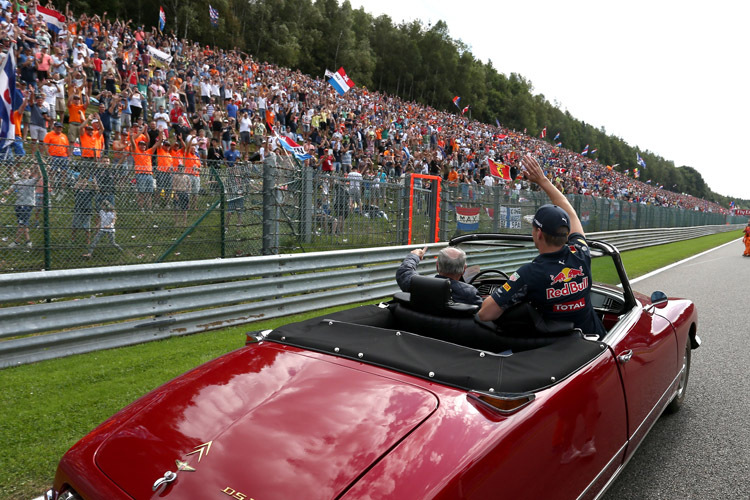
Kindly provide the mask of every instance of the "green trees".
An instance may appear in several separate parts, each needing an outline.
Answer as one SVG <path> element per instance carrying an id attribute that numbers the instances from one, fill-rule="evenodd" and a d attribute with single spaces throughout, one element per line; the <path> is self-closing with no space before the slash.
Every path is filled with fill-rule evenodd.
<path id="1" fill-rule="evenodd" d="M 651 179 L 668 189 L 727 204 L 727 199 L 711 191 L 699 173 L 690 167 L 676 168 L 672 162 L 648 151 L 642 152 L 622 139 L 575 118 L 552 104 L 542 95 L 534 95 L 532 82 L 513 72 L 508 77 L 488 63 L 477 60 L 465 44 L 451 38 L 447 24 L 443 20 L 427 27 L 417 21 L 395 25 L 389 16 L 374 17 L 362 9 L 353 10 L 348 0 L 340 4 L 337 0 L 210 0 L 211 5 L 220 12 L 219 28 L 211 28 L 208 17 L 208 0 L 163 0 L 167 21 L 166 31 L 188 39 L 229 49 L 236 48 L 251 54 L 258 60 L 298 69 L 307 74 L 323 76 L 325 69 L 335 70 L 342 65 L 357 85 L 454 112 L 452 99 L 456 94 L 462 97 L 461 106 L 471 105 L 471 118 L 493 124 L 497 118 L 503 126 L 537 135 L 547 126 L 547 141 L 552 141 L 556 133 L 560 131 L 564 147 L 579 153 L 587 143 L 598 150 L 597 157 L 601 163 L 632 171 L 636 166 L 636 151 L 641 154 L 648 166 L 642 173 L 641 180 Z M 159 3 L 142 0 L 71 0 L 70 4 L 75 13 L 108 11 L 112 15 L 151 27 L 157 24 Z"/>

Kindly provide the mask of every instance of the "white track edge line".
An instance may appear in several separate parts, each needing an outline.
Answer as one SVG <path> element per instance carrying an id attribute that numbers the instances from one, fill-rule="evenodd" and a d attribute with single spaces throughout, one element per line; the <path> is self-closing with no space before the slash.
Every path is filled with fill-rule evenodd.
<path id="1" fill-rule="evenodd" d="M 671 264 L 638 277 L 628 281 L 632 284 L 651 277 L 662 272 L 682 264 L 694 259 L 702 256 L 731 244 L 735 244 L 738 240 L 734 240 L 729 242 L 692 256 Z"/>

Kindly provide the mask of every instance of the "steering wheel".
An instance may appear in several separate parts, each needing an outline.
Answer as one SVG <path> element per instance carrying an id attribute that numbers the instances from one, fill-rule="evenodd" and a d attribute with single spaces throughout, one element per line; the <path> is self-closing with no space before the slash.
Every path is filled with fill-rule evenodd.
<path id="1" fill-rule="evenodd" d="M 474 284 L 474 282 L 478 280 L 480 277 L 484 275 L 493 273 L 494 274 L 498 274 L 505 278 L 507 282 L 509 278 L 509 276 L 504 272 L 499 270 L 493 269 L 489 269 L 481 271 L 474 276 L 472 278 L 469 282 L 469 284 Z"/>

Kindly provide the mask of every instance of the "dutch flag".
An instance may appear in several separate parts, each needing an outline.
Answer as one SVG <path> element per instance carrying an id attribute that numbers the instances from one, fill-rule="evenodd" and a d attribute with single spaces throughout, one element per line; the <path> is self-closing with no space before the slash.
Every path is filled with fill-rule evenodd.
<path id="1" fill-rule="evenodd" d="M 41 17 L 46 24 L 49 30 L 57 34 L 64 28 L 66 20 L 65 16 L 59 12 L 53 9 L 40 6 L 36 6 L 36 15 Z"/>

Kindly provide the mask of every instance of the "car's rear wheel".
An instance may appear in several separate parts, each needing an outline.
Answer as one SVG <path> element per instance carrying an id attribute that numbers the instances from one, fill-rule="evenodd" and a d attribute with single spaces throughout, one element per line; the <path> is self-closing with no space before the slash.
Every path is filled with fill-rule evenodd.
<path id="1" fill-rule="evenodd" d="M 688 339 L 686 343 L 685 349 L 682 362 L 682 370 L 676 394 L 672 401 L 668 404 L 665 410 L 666 413 L 674 413 L 680 410 L 684 402 L 688 383 L 691 360 L 691 349 L 690 340 Z"/>

